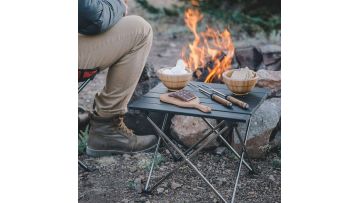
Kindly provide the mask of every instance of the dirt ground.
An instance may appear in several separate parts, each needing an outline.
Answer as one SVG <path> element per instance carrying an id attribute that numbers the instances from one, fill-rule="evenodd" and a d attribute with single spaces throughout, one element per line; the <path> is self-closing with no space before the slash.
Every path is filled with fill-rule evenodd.
<path id="1" fill-rule="evenodd" d="M 132 156 L 128 155 L 98 158 L 80 157 L 89 165 L 97 169 L 93 172 L 85 172 L 79 169 L 79 201 L 84 203 L 97 202 L 220 202 L 220 199 L 211 190 L 196 174 L 188 165 L 182 166 L 170 179 L 166 180 L 156 189 L 152 195 L 141 194 L 139 188 L 144 187 L 150 166 L 152 155 L 144 153 Z M 253 160 L 254 167 L 258 170 L 258 174 L 254 175 L 248 173 L 247 169 L 243 165 L 235 202 L 269 202 L 273 203 L 281 201 L 280 195 L 281 187 L 281 172 L 279 166 L 279 152 L 272 152 L 263 160 Z M 228 152 L 224 155 L 216 155 L 210 152 L 205 151 L 200 153 L 200 155 L 194 159 L 194 163 L 199 169 L 219 191 L 225 198 L 230 201 L 234 185 L 239 160 L 237 159 Z M 162 150 L 161 162 L 155 169 L 153 177 L 156 181 L 180 163 L 178 162 L 172 162 L 169 155 L 166 150 Z M 154 184 L 153 180 L 150 185 Z"/>
<path id="2" fill-rule="evenodd" d="M 78 183 L 78 198 L 79 202 L 160 202 L 215 202 L 220 201 L 217 197 L 195 173 L 192 169 L 185 165 L 167 181 L 152 195 L 144 195 L 137 192 L 138 182 L 144 184 L 147 176 L 151 155 L 146 153 L 133 156 L 128 155 L 98 158 L 93 158 L 83 155 L 78 158 L 97 170 L 93 172 L 85 172 L 79 168 Z M 142 15 L 152 25 L 154 32 L 153 46 L 147 61 L 157 68 L 175 65 L 176 61 L 180 56 L 181 48 L 191 41 L 192 37 L 185 27 L 182 19 L 162 17 L 155 17 L 149 14 L 133 2 L 129 0 L 130 14 Z M 243 168 L 243 175 L 240 179 L 240 186 L 236 198 L 237 202 L 280 202 L 281 181 L 280 158 L 280 151 L 270 153 L 264 160 L 253 160 L 260 174 L 254 175 L 247 174 L 247 170 Z M 231 195 L 237 167 L 239 161 L 226 152 L 225 156 L 220 156 L 206 151 L 194 158 L 195 164 L 225 197 L 229 199 Z M 104 85 L 107 71 L 102 71 L 79 95 L 78 103 L 87 109 L 91 109 L 94 96 Z M 253 37 L 248 37 L 237 32 L 233 37 L 235 46 L 247 45 L 280 44 L 280 35 L 275 35 L 267 38 L 260 34 Z M 155 179 L 167 172 L 177 164 L 169 161 L 164 161 L 155 169 Z M 164 1 L 150 0 L 158 5 L 171 4 L 172 0 Z M 162 160 L 170 160 L 166 150 L 162 150 Z"/>

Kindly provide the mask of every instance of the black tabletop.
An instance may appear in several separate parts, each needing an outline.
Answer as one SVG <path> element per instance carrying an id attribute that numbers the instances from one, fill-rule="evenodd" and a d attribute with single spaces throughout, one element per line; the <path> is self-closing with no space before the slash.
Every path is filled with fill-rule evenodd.
<path id="1" fill-rule="evenodd" d="M 255 87 L 249 94 L 240 96 L 233 95 L 224 84 L 206 83 L 206 85 L 211 87 L 225 94 L 233 96 L 249 104 L 250 108 L 245 110 L 235 105 L 231 108 L 225 107 L 203 94 L 196 89 L 192 87 L 188 86 L 185 89 L 192 91 L 195 95 L 199 97 L 200 103 L 211 107 L 212 109 L 211 113 L 204 113 L 199 110 L 190 108 L 184 108 L 162 102 L 161 102 L 159 98 L 161 94 L 168 92 L 167 88 L 161 83 L 160 83 L 146 94 L 141 97 L 137 100 L 129 104 L 128 107 L 135 110 L 154 111 L 160 112 L 169 113 L 199 117 L 213 118 L 217 119 L 238 121 L 243 122 L 249 119 L 250 117 L 259 106 L 266 98 L 268 94 L 268 90 L 263 88 L 259 88 Z M 191 82 L 194 84 L 201 84 L 203 83 L 197 82 Z"/>

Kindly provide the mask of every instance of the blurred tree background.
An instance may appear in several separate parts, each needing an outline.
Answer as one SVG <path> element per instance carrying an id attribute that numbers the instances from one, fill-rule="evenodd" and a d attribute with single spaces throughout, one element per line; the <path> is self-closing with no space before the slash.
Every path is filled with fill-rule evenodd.
<path id="1" fill-rule="evenodd" d="M 155 14 L 159 14 L 169 16 L 183 16 L 184 10 L 190 6 L 197 7 L 204 13 L 206 14 L 206 18 L 210 23 L 215 24 L 220 21 L 224 24 L 239 29 L 235 31 L 243 31 L 250 35 L 253 35 L 258 32 L 263 32 L 267 34 L 273 32 L 277 32 L 281 30 L 281 0 L 198 0 L 180 0 L 180 4 L 175 4 L 170 8 L 162 7 L 164 8 L 156 7 L 147 0 L 136 0 L 141 6 L 149 12 Z"/>

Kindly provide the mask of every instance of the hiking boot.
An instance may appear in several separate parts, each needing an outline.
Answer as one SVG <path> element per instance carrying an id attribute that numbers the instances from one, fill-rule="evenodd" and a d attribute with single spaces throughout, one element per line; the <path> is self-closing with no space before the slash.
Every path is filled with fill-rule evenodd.
<path id="1" fill-rule="evenodd" d="M 156 146 L 157 138 L 155 135 L 150 135 L 138 136 L 134 134 L 132 130 L 128 129 L 124 122 L 124 116 L 115 116 L 107 118 L 92 114 L 90 118 L 90 126 L 88 142 L 86 150 L 87 155 L 96 157 L 120 154 L 132 154 L 140 152 L 146 152 L 152 150 Z"/>

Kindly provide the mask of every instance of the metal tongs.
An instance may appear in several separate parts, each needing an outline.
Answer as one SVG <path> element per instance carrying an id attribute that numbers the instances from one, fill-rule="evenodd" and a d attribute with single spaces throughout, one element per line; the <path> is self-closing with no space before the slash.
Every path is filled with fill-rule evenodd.
<path id="1" fill-rule="evenodd" d="M 202 88 L 198 85 L 195 85 L 190 82 L 189 85 L 191 85 L 193 87 L 197 88 L 200 92 L 209 97 L 213 100 L 223 105 L 228 108 L 232 108 L 232 103 L 225 99 L 213 93 L 211 93 Z"/>
<path id="2" fill-rule="evenodd" d="M 218 91 L 210 87 L 203 84 L 201 86 L 206 88 L 210 90 L 214 93 L 219 95 L 223 97 L 227 100 L 236 105 L 242 108 L 247 109 L 249 108 L 249 105 L 246 103 L 234 97 L 229 95 L 225 95 L 225 94 Z"/>

